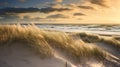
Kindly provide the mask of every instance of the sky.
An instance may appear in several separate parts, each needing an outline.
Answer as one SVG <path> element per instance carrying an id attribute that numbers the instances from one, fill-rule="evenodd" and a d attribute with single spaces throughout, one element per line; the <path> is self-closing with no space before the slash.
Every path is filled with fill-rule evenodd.
<path id="1" fill-rule="evenodd" d="M 0 23 L 49 23 L 70 24 L 120 24 L 120 0 L 0 0 Z"/>

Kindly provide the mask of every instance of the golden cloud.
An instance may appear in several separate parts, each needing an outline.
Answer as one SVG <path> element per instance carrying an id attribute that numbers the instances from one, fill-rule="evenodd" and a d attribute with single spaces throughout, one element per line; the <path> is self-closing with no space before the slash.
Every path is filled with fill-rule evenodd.
<path id="1" fill-rule="evenodd" d="M 62 0 L 55 0 L 55 2 L 56 2 L 60 3 L 64 1 Z"/>

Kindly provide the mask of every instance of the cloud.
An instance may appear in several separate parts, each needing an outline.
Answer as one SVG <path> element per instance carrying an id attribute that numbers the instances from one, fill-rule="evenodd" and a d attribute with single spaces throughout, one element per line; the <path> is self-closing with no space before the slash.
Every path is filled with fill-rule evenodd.
<path id="1" fill-rule="evenodd" d="M 95 9 L 93 7 L 89 6 L 78 6 L 79 8 L 86 9 Z"/>
<path id="2" fill-rule="evenodd" d="M 16 15 L 3 15 L 5 16 L 0 16 L 1 17 L 2 17 L 0 20 L 0 22 L 11 22 L 20 20 L 20 17 Z"/>
<path id="3" fill-rule="evenodd" d="M 26 2 L 28 0 L 17 0 L 20 2 Z"/>
<path id="4" fill-rule="evenodd" d="M 80 13 L 74 13 L 74 16 L 84 16 L 86 14 Z"/>
<path id="5" fill-rule="evenodd" d="M 27 15 L 22 18 L 24 19 L 31 19 L 30 16 Z"/>
<path id="6" fill-rule="evenodd" d="M 23 21 L 29 21 L 30 22 L 34 20 L 35 19 L 30 17 L 32 16 L 27 15 L 23 16 L 24 17 L 20 20 Z"/>
<path id="7" fill-rule="evenodd" d="M 37 17 L 31 18 L 31 16 L 27 15 L 23 16 L 23 18 L 19 17 L 21 16 L 15 15 L 3 15 L 5 16 L 0 16 L 0 21 L 3 22 L 12 22 L 16 21 L 14 22 L 19 21 L 38 21 L 42 19 L 45 19 L 43 18 Z"/>
<path id="8" fill-rule="evenodd" d="M 20 20 L 23 21 L 31 21 L 29 22 L 34 21 L 38 21 L 45 20 L 47 18 L 37 17 L 32 17 L 32 15 L 27 15 L 23 16 L 24 17 Z"/>
<path id="9" fill-rule="evenodd" d="M 0 9 L 0 15 L 5 15 L 9 13 L 29 13 L 36 12 L 49 13 L 56 11 L 60 12 L 63 11 L 68 11 L 72 9 L 66 8 L 57 8 L 47 7 L 45 8 L 40 8 L 42 9 L 34 8 L 4 8 Z"/>
<path id="10" fill-rule="evenodd" d="M 71 3 L 66 5 L 70 7 L 75 7 L 79 5 Z"/>
<path id="11" fill-rule="evenodd" d="M 45 18 L 68 18 L 70 17 L 62 14 L 56 14 L 54 15 L 50 15 Z"/>
<path id="12" fill-rule="evenodd" d="M 72 9 L 66 8 L 56 8 L 48 7 L 46 8 L 42 8 L 41 7 L 40 12 L 47 13 L 53 12 L 56 11 L 60 12 L 63 11 L 70 11 Z"/>
<path id="13" fill-rule="evenodd" d="M 102 6 L 107 7 L 106 3 L 105 5 L 106 0 L 88 0 L 90 3 Z"/>
<path id="14" fill-rule="evenodd" d="M 60 3 L 64 1 L 62 0 L 55 0 L 55 2 L 56 2 Z"/>
<path id="15" fill-rule="evenodd" d="M 60 8 L 64 7 L 60 4 L 55 4 L 50 7 L 54 8 Z"/>
<path id="16" fill-rule="evenodd" d="M 36 20 L 44 19 L 46 18 L 38 17 L 36 17 L 32 19 Z"/>
<path id="17" fill-rule="evenodd" d="M 0 6 L 6 6 L 10 4 L 7 2 L 0 2 Z"/>
<path id="18" fill-rule="evenodd" d="M 0 10 L 0 14 L 13 13 L 23 13 L 32 12 L 36 12 L 40 10 L 37 8 L 3 8 L 1 9 Z"/>

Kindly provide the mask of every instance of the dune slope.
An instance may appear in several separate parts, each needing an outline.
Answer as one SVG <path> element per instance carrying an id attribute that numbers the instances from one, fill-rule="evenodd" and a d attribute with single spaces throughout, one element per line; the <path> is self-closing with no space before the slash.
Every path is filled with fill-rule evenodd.
<path id="1" fill-rule="evenodd" d="M 110 63 L 112 67 L 119 67 L 119 61 L 113 62 L 115 61 L 110 61 L 115 59 L 117 58 L 111 57 L 113 56 L 106 51 L 94 45 L 89 45 L 81 40 L 82 39 L 77 39 L 77 40 L 69 35 L 63 32 L 49 31 L 47 31 L 40 29 L 33 25 L 34 26 L 28 25 L 29 26 L 13 25 L 0 25 L 0 67 L 108 67 L 108 66 Z"/>

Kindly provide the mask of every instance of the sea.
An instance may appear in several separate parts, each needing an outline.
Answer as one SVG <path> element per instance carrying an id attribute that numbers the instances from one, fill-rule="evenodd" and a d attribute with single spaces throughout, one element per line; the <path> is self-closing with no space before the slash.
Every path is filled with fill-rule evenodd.
<path id="1" fill-rule="evenodd" d="M 120 35 L 120 25 L 95 25 L 91 24 L 93 25 L 89 24 L 88 25 L 84 24 L 79 24 L 81 25 L 77 24 L 79 25 L 75 24 L 77 25 L 71 24 L 41 24 L 37 25 L 37 26 L 42 29 L 53 30 L 65 32 L 82 32 L 93 33 L 107 35 Z"/>

